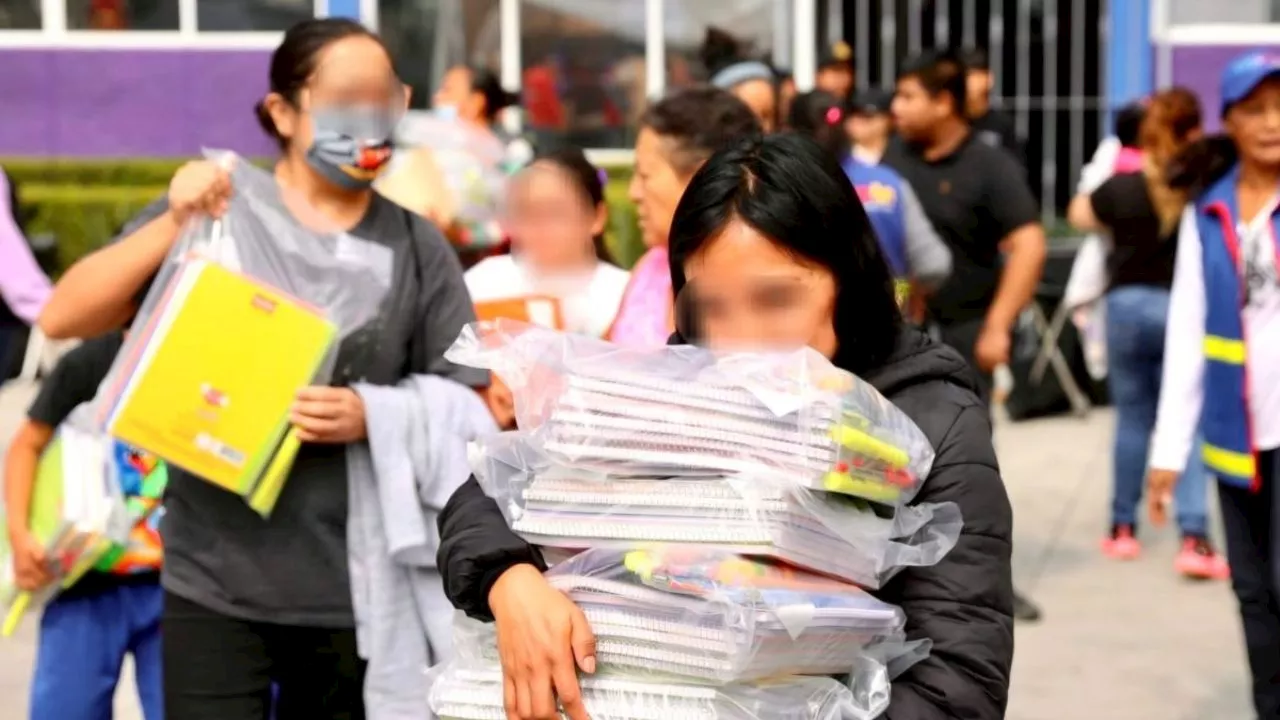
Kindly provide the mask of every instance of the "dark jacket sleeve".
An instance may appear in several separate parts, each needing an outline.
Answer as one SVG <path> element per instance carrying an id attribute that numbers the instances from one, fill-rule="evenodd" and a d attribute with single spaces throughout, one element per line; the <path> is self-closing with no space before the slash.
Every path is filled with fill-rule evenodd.
<path id="1" fill-rule="evenodd" d="M 493 620 L 488 603 L 489 591 L 499 576 L 508 569 L 519 564 L 533 564 L 541 570 L 547 569 L 539 552 L 510 529 L 496 501 L 486 495 L 475 477 L 471 477 L 450 498 L 438 519 L 440 542 L 436 563 L 442 575 L 446 594 L 453 605 L 471 617 L 485 621 Z"/>
<path id="2" fill-rule="evenodd" d="M 936 448 L 935 464 L 915 502 L 956 502 L 961 510 L 964 526 L 956 546 L 937 566 L 908 569 L 893 578 L 880 592 L 882 599 L 900 605 L 906 614 L 909 639 L 930 638 L 933 642 L 930 656 L 893 681 L 891 702 L 885 717 L 889 720 L 999 720 L 1005 716 L 1013 650 L 1011 559 L 1011 507 L 996 463 L 987 411 L 975 403 L 968 403 L 944 419 L 935 412 L 924 422 L 918 422 Z"/>

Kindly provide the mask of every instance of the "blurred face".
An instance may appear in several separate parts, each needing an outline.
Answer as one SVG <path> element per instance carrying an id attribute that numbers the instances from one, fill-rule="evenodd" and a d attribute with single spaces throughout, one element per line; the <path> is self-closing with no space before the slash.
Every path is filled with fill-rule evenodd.
<path id="1" fill-rule="evenodd" d="M 794 79 L 788 78 L 783 80 L 779 87 L 779 111 L 778 116 L 784 118 L 788 116 L 792 102 L 797 94 L 797 91 Z"/>
<path id="2" fill-rule="evenodd" d="M 281 135 L 288 140 L 290 152 L 302 155 L 312 148 L 317 128 L 350 136 L 363 144 L 376 145 L 379 140 L 389 141 L 391 131 L 408 106 L 408 89 L 395 74 L 386 50 L 374 39 L 366 36 L 351 36 L 334 42 L 322 50 L 316 60 L 316 68 L 294 104 L 274 92 L 263 101 Z M 370 148 L 369 157 L 360 156 L 353 159 L 343 172 L 375 174 L 385 163 L 386 159 Z"/>
<path id="3" fill-rule="evenodd" d="M 847 98 L 853 87 L 854 77 L 852 70 L 847 65 L 833 65 L 819 69 L 815 79 L 816 89 L 830 93 L 841 99 Z"/>
<path id="4" fill-rule="evenodd" d="M 967 105 L 970 113 L 974 115 L 982 115 L 988 107 L 993 84 L 991 74 L 985 70 L 970 70 L 966 76 L 966 83 Z"/>
<path id="5" fill-rule="evenodd" d="M 594 207 L 566 170 L 552 163 L 536 162 L 515 176 L 508 190 L 508 226 L 512 234 L 513 246 L 520 256 L 542 270 L 572 269 L 595 257 L 594 237 L 603 232 L 605 223 L 605 206 Z"/>
<path id="6" fill-rule="evenodd" d="M 433 107 L 437 109 L 446 108 L 454 108 L 461 119 L 473 122 L 482 122 L 484 114 L 484 100 L 482 95 L 473 90 L 471 73 L 468 68 L 459 66 L 452 68 L 446 72 L 433 98 Z"/>
<path id="7" fill-rule="evenodd" d="M 855 145 L 876 147 L 884 144 L 888 139 L 892 131 L 892 120 L 888 114 L 868 114 L 854 113 L 846 119 L 845 127 L 850 139 Z"/>
<path id="8" fill-rule="evenodd" d="M 690 178 L 681 176 L 669 160 L 669 141 L 648 128 L 643 128 L 638 135 L 636 147 L 635 170 L 629 188 L 630 199 L 635 203 L 645 244 L 649 247 L 666 246 L 675 210 Z"/>
<path id="9" fill-rule="evenodd" d="M 732 88 L 732 93 L 746 104 L 760 121 L 765 132 L 772 132 L 775 128 L 777 113 L 777 94 L 772 84 L 764 79 L 746 81 Z"/>
<path id="10" fill-rule="evenodd" d="M 930 95 L 922 84 L 915 77 L 906 77 L 898 81 L 892 105 L 893 123 L 900 134 L 909 141 L 926 141 L 932 137 L 937 126 L 950 115 L 951 107 L 949 95 L 941 93 L 936 97 Z"/>
<path id="11" fill-rule="evenodd" d="M 1224 127 L 1237 144 L 1242 160 L 1268 167 L 1280 167 L 1280 78 L 1272 77 L 1263 82 L 1245 98 L 1231 107 L 1224 120 Z"/>
<path id="12" fill-rule="evenodd" d="M 696 290 L 705 343 L 711 347 L 723 348 L 761 346 L 779 348 L 811 347 L 831 359 L 838 348 L 834 328 L 836 289 L 835 277 L 824 268 L 808 263 L 781 249 L 773 242 L 745 223 L 735 220 L 686 262 L 684 269 L 687 280 Z"/>

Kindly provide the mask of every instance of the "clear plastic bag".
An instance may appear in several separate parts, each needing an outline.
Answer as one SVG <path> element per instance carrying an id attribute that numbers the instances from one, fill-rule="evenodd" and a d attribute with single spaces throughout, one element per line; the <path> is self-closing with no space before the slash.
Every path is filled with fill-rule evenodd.
<path id="1" fill-rule="evenodd" d="M 79 406 L 61 426 L 40 460 L 31 499 L 28 530 L 45 553 L 50 584 L 34 593 L 17 588 L 16 572 L 7 527 L 0 550 L 0 610 L 4 615 L 0 635 L 10 636 L 30 608 L 49 601 L 61 591 L 74 585 L 110 550 L 128 538 L 130 521 L 119 479 L 111 469 L 113 441 L 94 427 L 89 406 Z"/>
<path id="2" fill-rule="evenodd" d="M 860 707 L 850 689 L 836 680 L 823 677 L 792 677 L 719 687 L 652 680 L 645 681 L 617 675 L 601 674 L 579 677 L 585 708 L 593 720 L 869 720 L 880 714 L 888 704 L 887 688 L 874 707 Z M 429 670 L 429 707 L 442 720 L 500 720 L 506 716 L 503 706 L 503 683 L 501 667 L 494 663 L 456 661 Z"/>
<path id="3" fill-rule="evenodd" d="M 142 304 L 124 344 L 94 401 L 97 423 L 119 439 L 244 497 L 261 515 L 270 513 L 300 444 L 288 423 L 288 411 L 298 388 L 327 381 L 334 371 L 340 342 L 375 321 L 391 283 L 393 258 L 389 247 L 335 230 L 297 197 L 282 192 L 272 175 L 228 153 L 208 152 L 207 157 L 230 168 L 232 191 L 227 212 L 220 219 L 194 218 L 181 233 Z M 377 347 L 344 347 L 342 357 L 377 352 Z M 376 337 L 378 333 L 359 333 L 357 337 Z"/>
<path id="4" fill-rule="evenodd" d="M 927 476 L 935 456 L 929 442 L 915 424 L 867 383 L 838 368 L 811 349 L 774 353 L 716 352 L 690 346 L 671 346 L 649 349 L 622 348 L 604 341 L 503 320 L 467 326 L 446 356 L 455 363 L 494 371 L 514 393 L 518 426 L 537 435 L 538 446 L 561 462 L 620 475 L 677 476 L 776 473 L 806 487 L 894 506 L 909 501 Z"/>
<path id="5" fill-rule="evenodd" d="M 659 545 L 701 545 L 746 555 L 771 557 L 870 589 L 878 588 L 902 567 L 935 565 L 954 545 L 963 527 L 958 507 L 952 503 L 924 504 L 887 508 L 841 494 L 813 491 L 775 473 L 670 477 L 619 476 L 562 464 L 539 448 L 535 432 L 515 431 L 491 436 L 473 444 L 470 458 L 473 472 L 488 495 L 495 498 L 513 530 L 532 543 L 549 547 L 630 549 Z"/>
<path id="6" fill-rule="evenodd" d="M 712 548 L 687 546 L 627 551 L 593 548 L 551 568 L 545 577 L 583 610 L 596 637 L 596 660 L 604 670 L 631 675 L 668 676 L 694 682 L 724 684 L 784 675 L 835 675 L 847 673 L 874 649 L 879 663 L 893 659 L 889 647 L 902 645 L 904 618 L 899 609 L 874 598 L 860 588 L 762 560 L 750 559 Z M 496 659 L 492 627 L 461 616 L 455 626 L 456 645 L 463 653 L 480 651 L 479 659 Z"/>

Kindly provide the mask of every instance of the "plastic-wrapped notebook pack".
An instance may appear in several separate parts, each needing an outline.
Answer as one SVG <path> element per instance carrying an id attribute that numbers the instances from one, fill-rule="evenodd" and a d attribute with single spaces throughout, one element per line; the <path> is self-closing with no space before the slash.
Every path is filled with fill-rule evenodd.
<path id="1" fill-rule="evenodd" d="M 601 667 L 613 672 L 675 678 L 702 683 L 734 683 L 784 675 L 843 675 L 858 667 L 871 651 L 883 657 L 905 650 L 902 611 L 872 597 L 860 588 L 762 560 L 744 558 L 722 550 L 681 547 L 648 550 L 587 550 L 549 569 L 547 579 L 583 610 L 596 637 L 596 660 Z M 462 618 L 457 624 L 457 647 L 481 649 L 480 659 L 497 660 L 492 627 Z M 871 695 L 887 694 L 887 678 L 863 677 L 859 680 Z"/>
<path id="2" fill-rule="evenodd" d="M 179 239 L 143 303 L 131 332 L 95 400 L 97 423 L 119 439 L 218 486 L 241 495 L 259 513 L 268 515 L 283 487 L 300 444 L 287 416 L 299 388 L 329 381 L 340 343 L 375 320 L 390 282 L 392 257 L 388 247 L 325 228 L 305 202 L 283 193 L 272 176 L 229 154 L 207 153 L 231 166 L 232 195 L 227 212 L 217 220 L 192 220 Z"/>
<path id="3" fill-rule="evenodd" d="M 930 443 L 913 423 L 869 385 L 808 349 L 782 353 L 715 353 L 694 347 L 624 348 L 596 339 L 501 320 L 468 327 L 447 355 L 454 362 L 495 371 L 516 395 L 518 427 L 535 434 L 542 449 L 565 464 L 591 466 L 616 475 L 758 474 L 769 469 L 803 488 L 849 495 L 892 506 L 909 501 L 928 472 L 934 455 Z"/>
<path id="4" fill-rule="evenodd" d="M 592 720 L 850 720 L 860 717 L 850 712 L 853 701 L 851 691 L 835 679 L 814 677 L 791 677 L 757 683 L 712 687 L 704 685 L 642 682 L 623 676 L 603 675 L 580 679 L 585 708 Z M 429 703 L 434 713 L 442 720 L 504 720 L 507 716 L 503 706 L 503 683 L 501 669 L 497 664 L 456 662 L 435 668 Z"/>
<path id="5" fill-rule="evenodd" d="M 887 509 L 842 494 L 817 492 L 790 483 L 773 471 L 757 476 L 622 477 L 561 464 L 541 451 L 534 432 L 514 431 L 484 439 L 473 446 L 473 470 L 488 494 L 497 499 L 513 530 L 532 543 L 548 547 L 629 549 L 639 545 L 672 544 L 719 548 L 738 553 L 771 557 L 869 588 L 877 588 L 902 567 L 932 565 L 952 548 L 963 524 L 954 504 L 926 504 Z"/>
<path id="6" fill-rule="evenodd" d="M 35 594 L 18 589 L 7 529 L 1 535 L 4 575 L 0 579 L 0 606 L 5 614 L 0 634 L 11 635 L 31 604 L 49 599 L 59 590 L 73 585 L 117 544 L 124 542 L 129 532 L 129 519 L 119 484 L 109 469 L 110 439 L 90 429 L 91 423 L 86 412 L 61 426 L 40 460 L 30 502 L 29 530 L 44 549 L 53 583 Z"/>

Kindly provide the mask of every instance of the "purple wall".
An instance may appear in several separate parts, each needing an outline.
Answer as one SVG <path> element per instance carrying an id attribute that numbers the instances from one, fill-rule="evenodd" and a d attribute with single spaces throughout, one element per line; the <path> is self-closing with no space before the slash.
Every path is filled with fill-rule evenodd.
<path id="1" fill-rule="evenodd" d="M 0 156 L 161 157 L 191 156 L 203 147 L 231 148 L 244 154 L 265 155 L 272 149 L 259 127 L 251 109 L 265 91 L 269 51 L 143 50 L 63 50 L 0 50 L 0 96 L 3 100 L 3 119 L 0 123 Z"/>
<path id="2" fill-rule="evenodd" d="M 1198 94 L 1203 108 L 1208 132 L 1216 131 L 1219 126 L 1220 97 L 1218 91 L 1221 73 L 1227 63 L 1237 55 L 1247 51 L 1261 49 L 1276 50 L 1280 48 L 1252 46 L 1174 46 L 1172 54 L 1172 78 L 1174 84 L 1184 86 Z"/>

